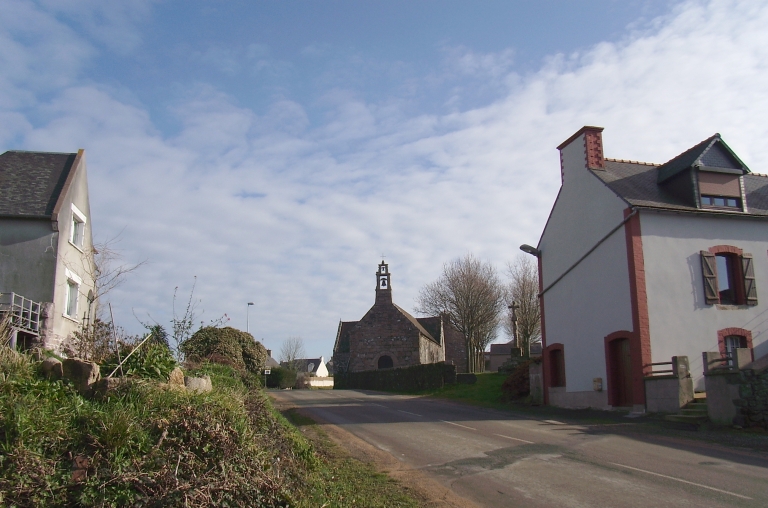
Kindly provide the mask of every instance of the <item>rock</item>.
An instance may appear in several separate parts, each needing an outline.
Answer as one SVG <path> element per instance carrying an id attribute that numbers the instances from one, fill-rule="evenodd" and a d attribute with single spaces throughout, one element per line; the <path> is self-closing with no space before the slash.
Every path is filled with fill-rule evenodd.
<path id="1" fill-rule="evenodd" d="M 185 377 L 183 372 L 181 368 L 177 367 L 172 370 L 169 376 L 168 385 L 174 385 L 185 386 Z"/>
<path id="2" fill-rule="evenodd" d="M 104 399 L 108 397 L 118 389 L 119 387 L 128 385 L 131 380 L 127 378 L 116 378 L 102 378 L 93 384 L 92 389 L 93 396 L 98 399 Z"/>
<path id="3" fill-rule="evenodd" d="M 61 379 L 63 375 L 63 371 L 62 362 L 55 358 L 51 357 L 43 360 L 41 365 L 41 369 L 44 375 L 49 379 L 56 380 Z"/>
<path id="4" fill-rule="evenodd" d="M 100 369 L 98 364 L 80 359 L 65 359 L 62 364 L 63 370 L 63 377 L 73 383 L 80 394 L 87 395 L 91 393 L 94 385 L 100 378 Z"/>
<path id="5" fill-rule="evenodd" d="M 187 376 L 184 378 L 184 382 L 187 389 L 187 391 L 195 393 L 204 393 L 212 391 L 212 385 L 210 377 L 206 375 L 202 377 L 191 377 Z"/>

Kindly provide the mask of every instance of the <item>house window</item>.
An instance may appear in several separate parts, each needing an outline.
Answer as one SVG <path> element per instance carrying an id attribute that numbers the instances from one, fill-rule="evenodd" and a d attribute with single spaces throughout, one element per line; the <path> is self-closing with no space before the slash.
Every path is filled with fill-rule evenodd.
<path id="1" fill-rule="evenodd" d="M 719 299 L 721 304 L 735 304 L 740 303 L 737 301 L 736 286 L 737 275 L 736 267 L 738 259 L 735 254 L 718 254 L 715 256 L 716 262 L 716 268 Z"/>
<path id="2" fill-rule="evenodd" d="M 67 292 L 66 307 L 65 312 L 66 316 L 76 319 L 77 313 L 78 300 L 79 292 L 79 284 L 75 281 L 70 278 L 67 282 Z"/>
<path id="3" fill-rule="evenodd" d="M 706 304 L 741 305 L 757 305 L 757 298 L 753 260 L 752 255 L 744 253 L 737 247 L 721 245 L 700 252 L 701 258 L 705 300 Z"/>
<path id="4" fill-rule="evenodd" d="M 69 241 L 74 245 L 80 249 L 82 249 L 85 235 L 86 219 L 85 215 L 73 204 L 71 205 L 72 217 Z"/>
<path id="5" fill-rule="evenodd" d="M 701 195 L 701 202 L 703 206 L 718 208 L 730 208 L 740 210 L 741 208 L 740 198 L 721 196 L 717 196 Z"/>
<path id="6" fill-rule="evenodd" d="M 724 338 L 724 343 L 726 354 L 727 362 L 730 367 L 736 364 L 735 359 L 736 354 L 735 350 L 739 348 L 748 348 L 747 340 L 746 337 L 737 335 L 729 335 Z"/>

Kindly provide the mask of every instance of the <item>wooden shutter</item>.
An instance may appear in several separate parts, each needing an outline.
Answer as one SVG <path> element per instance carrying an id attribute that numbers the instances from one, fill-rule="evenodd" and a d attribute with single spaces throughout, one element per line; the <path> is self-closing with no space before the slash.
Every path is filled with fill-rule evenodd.
<path id="1" fill-rule="evenodd" d="M 751 254 L 743 254 L 741 258 L 742 268 L 742 272 L 744 276 L 744 292 L 747 305 L 757 305 L 757 296 L 753 263 L 753 258 Z"/>
<path id="2" fill-rule="evenodd" d="M 702 271 L 704 282 L 704 293 L 706 304 L 716 304 L 720 302 L 717 282 L 716 261 L 715 255 L 708 251 L 700 251 L 701 257 Z"/>

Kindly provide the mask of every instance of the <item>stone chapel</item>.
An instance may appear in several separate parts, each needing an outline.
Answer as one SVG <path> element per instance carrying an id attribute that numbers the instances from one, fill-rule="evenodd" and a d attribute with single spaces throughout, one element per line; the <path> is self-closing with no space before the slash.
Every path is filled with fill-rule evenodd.
<path id="1" fill-rule="evenodd" d="M 375 303 L 359 321 L 341 321 L 338 328 L 333 355 L 333 367 L 335 373 L 406 367 L 423 364 L 443 362 L 456 365 L 457 372 L 467 372 L 466 350 L 463 337 L 449 322 L 446 316 L 416 318 L 394 303 L 392 298 L 391 275 L 387 264 L 382 260 L 376 273 L 376 292 Z"/>

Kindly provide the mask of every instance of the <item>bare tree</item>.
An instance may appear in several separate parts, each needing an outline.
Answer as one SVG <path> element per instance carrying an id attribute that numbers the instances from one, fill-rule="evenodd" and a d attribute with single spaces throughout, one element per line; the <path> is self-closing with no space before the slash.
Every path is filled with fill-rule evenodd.
<path id="1" fill-rule="evenodd" d="M 291 370 L 297 370 L 297 361 L 305 356 L 305 352 L 303 338 L 296 336 L 292 336 L 283 341 L 280 352 L 281 362 L 285 362 Z"/>
<path id="2" fill-rule="evenodd" d="M 507 310 L 507 318 L 503 320 L 504 329 L 511 338 L 516 339 L 517 347 L 521 348 L 523 355 L 527 357 L 530 353 L 530 345 L 541 342 L 541 318 L 540 313 L 538 268 L 536 264 L 529 256 L 519 255 L 515 260 L 507 264 L 507 274 L 509 278 L 506 294 L 506 302 L 508 306 L 515 305 L 515 310 L 517 337 L 515 337 L 512 322 L 512 309 Z"/>
<path id="3" fill-rule="evenodd" d="M 483 354 L 487 346 L 495 339 L 504 302 L 504 288 L 495 269 L 491 264 L 480 261 L 470 254 L 445 264 L 441 278 L 424 286 L 420 291 L 417 302 L 416 312 L 427 315 L 446 314 L 452 324 L 464 337 L 466 345 L 468 372 L 482 372 L 484 368 Z"/>

